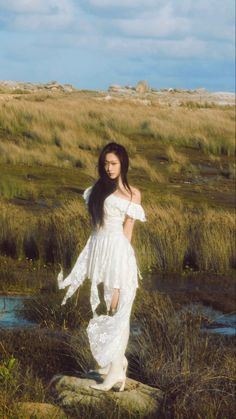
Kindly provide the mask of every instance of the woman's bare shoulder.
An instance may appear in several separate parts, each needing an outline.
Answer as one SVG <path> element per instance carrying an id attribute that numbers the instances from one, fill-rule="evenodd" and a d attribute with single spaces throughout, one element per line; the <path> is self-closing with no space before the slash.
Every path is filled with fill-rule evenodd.
<path id="1" fill-rule="evenodd" d="M 139 189 L 135 187 L 131 186 L 130 187 L 133 194 L 132 199 L 132 200 L 134 203 L 141 204 L 141 193 Z"/>

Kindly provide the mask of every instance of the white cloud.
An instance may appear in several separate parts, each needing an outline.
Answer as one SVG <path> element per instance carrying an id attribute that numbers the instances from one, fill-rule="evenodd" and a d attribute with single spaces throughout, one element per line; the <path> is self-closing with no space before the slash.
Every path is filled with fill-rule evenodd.
<path id="1" fill-rule="evenodd" d="M 127 8 L 136 8 L 136 9 L 140 7 L 144 8 L 153 7 L 158 7 L 159 4 L 164 2 L 164 0 L 146 0 L 145 5 L 143 0 L 87 0 L 86 3 L 90 4 L 90 5 L 104 9 L 105 8 L 122 8 L 120 7 Z"/>
<path id="2" fill-rule="evenodd" d="M 140 39 L 136 43 L 136 40 L 131 39 L 113 38 L 107 42 L 107 47 L 112 50 L 116 49 L 117 50 L 130 53 L 136 55 L 138 52 L 141 57 L 147 55 L 155 55 L 157 59 L 159 57 L 184 58 L 188 57 L 192 58 L 197 55 L 205 55 L 206 51 L 206 47 L 205 43 L 196 39 L 191 38 L 187 38 L 183 40 L 176 41 L 168 40 L 162 40 Z"/>
<path id="3" fill-rule="evenodd" d="M 48 15 L 41 15 L 31 14 L 30 17 L 21 15 L 15 18 L 14 23 L 14 29 L 20 30 L 26 30 L 31 31 L 48 29 L 52 30 L 59 29 L 65 29 L 69 27 L 74 23 L 74 19 L 72 15 L 68 14 Z"/>
<path id="4" fill-rule="evenodd" d="M 18 14 L 25 13 L 23 14 L 40 13 L 38 14 L 45 13 L 45 14 L 52 13 L 57 13 L 62 10 L 68 9 L 68 6 L 72 6 L 70 0 L 10 0 L 6 1 L 4 0 L 0 0 L 0 6 L 1 10 L 13 12 Z"/>
<path id="5" fill-rule="evenodd" d="M 163 7 L 163 8 L 156 12 L 150 11 L 142 13 L 138 18 L 118 20 L 116 25 L 122 30 L 124 34 L 131 36 L 148 37 L 167 37 L 175 35 L 180 36 L 190 33 L 191 26 L 191 22 L 189 18 L 174 15 L 172 7 L 168 5 Z"/>
<path id="6" fill-rule="evenodd" d="M 209 60 L 217 58 L 218 60 L 233 59 L 234 55 L 234 9 L 233 0 L 197 0 L 145 0 L 83 0 L 0 0 L 0 10 L 3 11 L 1 20 L 6 32 L 19 34 L 24 33 L 28 38 L 34 50 L 42 52 L 44 48 L 48 50 L 55 48 L 63 50 L 67 48 L 73 50 L 76 54 L 78 50 L 96 51 L 113 56 L 118 55 L 123 59 L 148 59 L 152 58 L 157 61 L 161 57 L 175 60 L 188 59 L 202 59 Z"/>
<path id="7" fill-rule="evenodd" d="M 11 29 L 32 31 L 50 29 L 48 30 L 59 29 L 64 29 L 71 26 L 76 21 L 76 10 L 72 1 L 73 0 L 10 0 L 7 2 L 0 0 L 0 7 L 4 12 L 5 19 L 4 17 L 5 26 L 8 25 Z"/>
<path id="8" fill-rule="evenodd" d="M 232 44 L 224 45 L 226 44 L 218 44 L 213 41 L 209 42 L 192 37 L 187 37 L 183 39 L 176 40 L 156 39 L 143 38 L 137 39 L 117 37 L 107 40 L 106 45 L 107 48 L 112 51 L 117 51 L 117 54 L 127 55 L 129 57 L 138 57 L 143 59 L 152 58 L 158 61 L 160 59 L 170 59 L 174 60 L 185 59 L 192 59 L 196 60 L 200 59 L 209 60 L 215 59 L 220 60 L 233 58 L 234 50 L 234 45 Z"/>
<path id="9" fill-rule="evenodd" d="M 3 11 L 1 21 L 5 28 L 16 29 L 20 31 L 60 30 L 67 29 L 72 32 L 79 33 L 84 36 L 89 35 L 112 38 L 114 37 L 133 38 L 138 44 L 141 37 L 154 38 L 171 39 L 195 38 L 202 41 L 209 39 L 234 42 L 234 0 L 207 0 L 200 0 L 196 1 L 192 0 L 140 0 L 0 0 L 0 10 Z M 101 8 L 101 14 L 93 13 L 95 8 Z"/>

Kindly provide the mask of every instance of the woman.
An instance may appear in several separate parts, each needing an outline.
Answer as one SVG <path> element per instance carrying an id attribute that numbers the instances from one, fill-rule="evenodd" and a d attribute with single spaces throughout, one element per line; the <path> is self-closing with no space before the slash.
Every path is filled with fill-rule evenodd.
<path id="1" fill-rule="evenodd" d="M 129 328 L 131 309 L 138 285 L 138 269 L 134 252 L 130 243 L 135 220 L 146 221 L 145 214 L 141 204 L 141 195 L 139 190 L 129 186 L 127 176 L 129 161 L 128 154 L 122 145 L 113 142 L 106 145 L 101 152 L 98 162 L 99 178 L 94 185 L 87 188 L 83 194 L 93 225 L 93 230 L 84 248 L 80 254 L 70 274 L 63 280 L 62 269 L 58 276 L 58 285 L 60 289 L 69 286 L 62 303 L 63 305 L 70 298 L 86 278 L 91 278 L 91 293 L 90 300 L 93 313 L 93 317 L 88 324 L 87 331 L 92 353 L 97 362 L 100 366 L 99 373 L 106 375 L 103 383 L 92 385 L 92 388 L 106 391 L 112 388 L 115 384 L 120 383 L 120 391 L 124 390 L 127 366 L 127 361 L 125 354 L 129 336 Z M 97 315 L 96 308 L 100 304 L 97 286 L 102 282 L 104 286 L 104 297 L 107 309 L 107 315 Z"/>

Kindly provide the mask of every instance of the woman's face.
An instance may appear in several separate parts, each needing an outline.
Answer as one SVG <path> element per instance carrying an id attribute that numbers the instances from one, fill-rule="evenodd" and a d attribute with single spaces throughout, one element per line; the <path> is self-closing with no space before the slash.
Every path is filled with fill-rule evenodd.
<path id="1" fill-rule="evenodd" d="M 105 170 L 108 175 L 111 179 L 113 179 L 117 178 L 120 174 L 121 165 L 120 162 L 119 158 L 113 153 L 107 153 L 105 159 Z"/>

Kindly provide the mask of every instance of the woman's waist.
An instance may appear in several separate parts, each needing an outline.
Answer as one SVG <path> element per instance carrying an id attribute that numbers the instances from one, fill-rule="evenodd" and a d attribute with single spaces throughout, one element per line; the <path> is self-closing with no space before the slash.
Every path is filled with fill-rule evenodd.
<path id="1" fill-rule="evenodd" d="M 123 225 L 120 223 L 110 223 L 106 222 L 105 224 L 97 229 L 94 230 L 94 233 L 108 233 L 112 232 L 116 233 L 120 233 L 124 234 Z"/>

